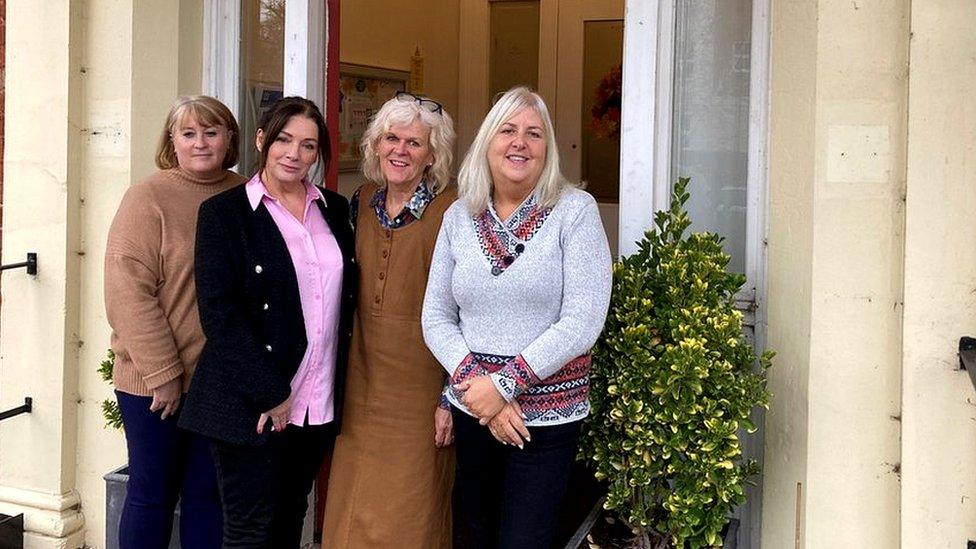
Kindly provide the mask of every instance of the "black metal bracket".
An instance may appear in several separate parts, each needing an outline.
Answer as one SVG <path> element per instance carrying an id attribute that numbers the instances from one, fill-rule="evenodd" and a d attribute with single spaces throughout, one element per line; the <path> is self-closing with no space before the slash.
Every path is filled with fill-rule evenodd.
<path id="1" fill-rule="evenodd" d="M 959 339 L 958 352 L 960 368 L 967 371 L 975 388 L 976 386 L 976 338 L 964 336 Z"/>
<path id="2" fill-rule="evenodd" d="M 33 252 L 28 252 L 26 261 L 23 262 L 5 265 L 0 265 L 0 271 L 11 269 L 22 268 L 26 267 L 27 273 L 30 275 L 36 275 L 38 271 L 38 267 L 37 254 Z"/>
<path id="3" fill-rule="evenodd" d="M 2 412 L 0 412 L 0 421 L 22 414 L 27 413 L 31 413 L 32 409 L 32 397 L 25 397 L 24 401 L 24 405 Z"/>

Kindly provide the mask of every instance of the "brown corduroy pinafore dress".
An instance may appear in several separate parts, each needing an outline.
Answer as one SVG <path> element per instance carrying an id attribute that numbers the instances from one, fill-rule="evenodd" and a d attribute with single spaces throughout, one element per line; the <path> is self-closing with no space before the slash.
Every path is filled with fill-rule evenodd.
<path id="1" fill-rule="evenodd" d="M 421 311 L 432 254 L 444 212 L 457 197 L 454 188 L 446 189 L 427 206 L 421 218 L 397 230 L 382 229 L 369 202 L 379 187 L 368 183 L 361 191 L 357 221 L 356 256 L 360 271 L 359 299 L 349 360 L 342 428 L 335 447 L 329 483 L 323 533 L 323 548 L 449 548 L 451 544 L 451 493 L 454 475 L 454 446 L 439 450 L 434 444 L 434 415 L 446 373 L 425 345 L 421 328 Z"/>

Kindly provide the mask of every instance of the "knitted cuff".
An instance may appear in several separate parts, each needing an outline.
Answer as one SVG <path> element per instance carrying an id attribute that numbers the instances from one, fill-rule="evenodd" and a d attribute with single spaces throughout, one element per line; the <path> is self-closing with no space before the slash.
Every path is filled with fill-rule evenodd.
<path id="1" fill-rule="evenodd" d="M 508 362 L 497 372 L 490 374 L 492 380 L 496 387 L 505 399 L 509 402 L 540 381 L 534 372 L 525 361 L 520 354 Z"/>

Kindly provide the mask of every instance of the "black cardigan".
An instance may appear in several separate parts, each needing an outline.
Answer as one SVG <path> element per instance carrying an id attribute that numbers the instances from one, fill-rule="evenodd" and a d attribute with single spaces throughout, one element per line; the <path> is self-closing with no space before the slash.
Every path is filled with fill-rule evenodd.
<path id="1" fill-rule="evenodd" d="M 269 429 L 259 436 L 255 431 L 259 415 L 283 402 L 290 395 L 290 382 L 299 367 L 307 346 L 305 327 L 296 274 L 285 241 L 263 202 L 253 211 L 246 195 L 246 185 L 241 185 L 208 199 L 200 207 L 196 234 L 195 271 L 200 319 L 206 339 L 179 421 L 180 426 L 209 437 L 237 444 L 261 444 L 270 436 Z M 358 277 L 354 257 L 354 237 L 349 223 L 348 202 L 339 194 L 321 188 L 327 202 L 316 201 L 337 241 L 343 257 L 343 273 L 334 390 L 334 420 L 340 426 L 344 387 Z"/>

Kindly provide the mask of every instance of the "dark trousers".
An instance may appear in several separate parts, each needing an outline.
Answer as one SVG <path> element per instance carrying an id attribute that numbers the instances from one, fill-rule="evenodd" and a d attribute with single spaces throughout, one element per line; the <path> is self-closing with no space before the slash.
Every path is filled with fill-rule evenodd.
<path id="1" fill-rule="evenodd" d="M 202 549 L 219 548 L 221 543 L 222 517 L 217 489 L 216 476 L 206 439 L 176 426 L 178 414 L 161 421 L 159 412 L 149 412 L 152 398 L 133 395 L 116 391 L 122 417 L 128 450 L 128 464 L 129 478 L 126 497 L 120 521 L 119 542 L 121 549 L 165 549 L 169 546 L 174 510 L 179 499 L 181 507 L 180 540 L 183 548 Z"/>
<path id="2" fill-rule="evenodd" d="M 580 432 L 581 421 L 560 425 L 528 428 L 532 439 L 521 449 L 501 444 L 475 419 L 452 407 L 457 457 L 457 483 L 464 515 L 466 515 L 473 549 L 542 549 L 550 547 L 563 496 L 565 492 L 571 464 L 576 453 Z"/>
<path id="3" fill-rule="evenodd" d="M 334 424 L 330 423 L 325 425 L 298 427 L 290 424 L 283 432 L 272 434 L 265 444 L 255 446 L 234 444 L 216 440 L 211 440 L 211 448 L 217 474 L 224 514 L 223 548 L 295 549 L 299 547 L 304 518 L 307 510 L 307 499 L 325 454 L 332 447 L 335 436 Z"/>

